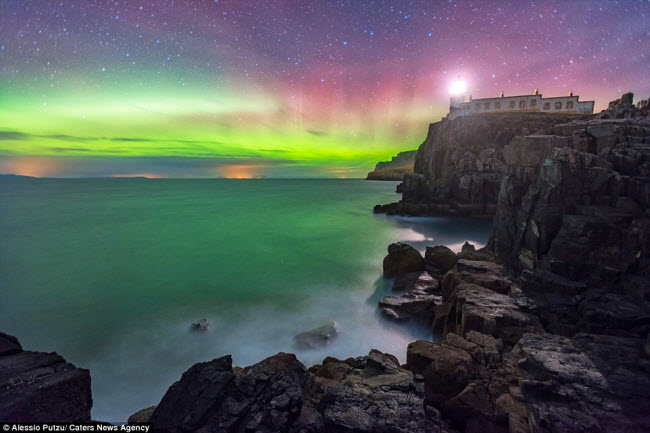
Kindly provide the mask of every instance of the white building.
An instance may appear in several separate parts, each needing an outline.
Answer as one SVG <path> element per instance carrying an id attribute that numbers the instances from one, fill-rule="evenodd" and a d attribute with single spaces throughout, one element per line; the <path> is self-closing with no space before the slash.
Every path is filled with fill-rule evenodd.
<path id="1" fill-rule="evenodd" d="M 450 111 L 447 117 L 451 119 L 461 116 L 484 113 L 532 112 L 555 113 L 592 114 L 594 109 L 594 101 L 578 101 L 579 97 L 570 92 L 568 96 L 543 98 L 541 94 L 535 89 L 534 93 L 529 95 L 509 96 L 505 97 L 502 91 L 501 97 L 474 99 L 470 96 L 467 102 L 464 95 L 450 97 Z"/>

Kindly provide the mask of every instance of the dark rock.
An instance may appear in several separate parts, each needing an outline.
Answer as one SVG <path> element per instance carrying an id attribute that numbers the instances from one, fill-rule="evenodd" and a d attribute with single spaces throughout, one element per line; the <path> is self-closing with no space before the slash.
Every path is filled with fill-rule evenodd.
<path id="1" fill-rule="evenodd" d="M 435 314 L 435 307 L 442 304 L 442 297 L 438 295 L 433 295 L 423 291 L 417 290 L 412 290 L 399 297 L 393 296 L 384 296 L 379 302 L 379 306 L 385 316 L 390 319 L 400 321 L 415 318 L 430 324 Z"/>
<path id="2" fill-rule="evenodd" d="M 199 321 L 192 323 L 191 328 L 192 330 L 197 331 L 205 331 L 209 330 L 210 326 L 210 322 L 206 319 L 200 319 Z"/>
<path id="3" fill-rule="evenodd" d="M 401 273 L 406 273 L 422 271 L 424 270 L 424 261 L 420 253 L 414 248 L 407 244 L 401 243 L 394 243 L 388 246 L 388 254 L 383 260 L 384 277 L 393 277 Z"/>
<path id="4" fill-rule="evenodd" d="M 423 383 L 414 379 L 411 372 L 400 367 L 394 356 L 372 350 L 369 355 L 344 362 L 333 358 L 327 358 L 322 365 L 312 367 L 309 371 L 290 354 L 280 353 L 246 369 L 233 369 L 229 355 L 207 363 L 199 363 L 183 374 L 181 380 L 170 387 L 150 419 L 157 431 L 168 432 L 216 431 L 231 432 L 257 431 L 262 432 L 309 432 L 313 433 L 340 432 L 373 432 L 400 433 L 429 431 L 423 403 Z"/>
<path id="5" fill-rule="evenodd" d="M 469 425 L 477 427 L 482 427 L 480 431 L 494 431 L 495 427 L 487 428 L 494 419 L 494 411 L 491 406 L 490 402 L 490 398 L 484 386 L 478 382 L 473 382 L 469 384 L 458 394 L 444 403 L 444 414 L 454 420 L 456 424 L 462 427 L 467 431 Z"/>
<path id="6" fill-rule="evenodd" d="M 479 251 L 462 251 L 459 253 L 457 255 L 459 259 L 463 259 L 477 261 L 495 261 L 495 256 L 489 252 L 484 250 Z"/>
<path id="7" fill-rule="evenodd" d="M 649 225 L 643 191 L 650 188 L 650 180 L 646 163 L 650 158 L 650 147 L 639 144 L 650 124 L 649 120 L 622 119 L 618 120 L 591 120 L 587 122 L 577 122 L 571 136 L 540 135 L 514 138 L 505 151 L 507 167 L 501 186 L 498 206 L 488 248 L 510 264 L 521 269 L 542 269 L 573 280 L 613 281 L 628 273 L 635 273 L 640 266 L 647 266 L 650 254 L 645 234 Z M 591 138 L 593 146 L 581 147 L 576 134 L 580 131 Z"/>
<path id="8" fill-rule="evenodd" d="M 407 292 L 415 290 L 434 294 L 439 292 L 439 285 L 438 280 L 434 278 L 429 274 L 424 271 L 422 272 L 417 272 L 398 274 L 395 278 L 392 288 L 393 292 Z"/>
<path id="9" fill-rule="evenodd" d="M 0 356 L 6 356 L 14 354 L 22 351 L 22 348 L 17 338 L 13 336 L 0 332 Z"/>
<path id="10" fill-rule="evenodd" d="M 436 272 L 443 274 L 452 269 L 458 260 L 457 255 L 452 250 L 445 246 L 439 245 L 441 246 L 427 247 L 425 253 L 425 262 L 428 268 Z"/>
<path id="11" fill-rule="evenodd" d="M 491 215 L 495 214 L 501 178 L 505 169 L 503 157 L 503 149 L 516 135 L 529 135 L 556 125 L 566 123 L 579 116 L 564 115 L 550 116 L 543 113 L 513 113 L 495 116 L 491 115 L 475 115 L 457 118 L 453 120 L 446 119 L 430 125 L 426 139 L 420 146 L 416 155 L 413 174 L 406 175 L 400 189 L 403 194 L 402 202 L 376 207 L 375 212 L 410 215 Z"/>
<path id="12" fill-rule="evenodd" d="M 88 370 L 77 368 L 55 353 L 24 351 L 15 337 L 0 332 L 0 420 L 7 422 L 89 422 L 92 403 L 90 377 Z"/>
<path id="13" fill-rule="evenodd" d="M 322 413 L 326 432 L 342 433 L 346 432 L 422 432 L 429 431 L 423 403 L 423 383 L 415 380 L 411 372 L 400 367 L 396 359 L 389 355 L 374 350 L 361 360 L 361 368 L 350 371 L 344 379 L 336 384 L 324 383 L 316 395 L 319 400 L 318 408 Z"/>
<path id="14" fill-rule="evenodd" d="M 380 310 L 383 316 L 388 319 L 392 321 L 400 322 L 409 320 L 409 316 L 404 314 L 400 314 L 396 311 L 393 309 L 389 307 L 380 307 Z"/>
<path id="15" fill-rule="evenodd" d="M 644 340 L 597 335 L 579 334 L 573 339 L 548 334 L 524 335 L 518 345 L 522 358 L 517 363 L 526 375 L 520 386 L 527 408 L 531 432 L 563 431 L 588 432 L 614 432 L 647 431 L 650 426 L 650 418 L 647 414 L 650 406 L 650 362 L 638 362 L 638 354 Z"/>
<path id="16" fill-rule="evenodd" d="M 476 250 L 475 246 L 466 241 L 461 248 L 461 251 L 464 252 L 475 252 Z"/>
<path id="17" fill-rule="evenodd" d="M 301 413 L 303 392 L 312 385 L 313 377 L 299 361 L 292 354 L 280 353 L 244 369 L 233 369 L 230 355 L 208 362 L 196 364 L 182 375 L 180 380 L 171 386 L 153 413 L 150 419 L 157 431 L 170 432 L 213 431 L 264 431 L 273 432 L 288 431 Z"/>
<path id="18" fill-rule="evenodd" d="M 151 417 L 157 406 L 152 406 L 141 410 L 131 415 L 128 419 L 128 424 L 148 423 Z"/>
<path id="19" fill-rule="evenodd" d="M 419 340 L 409 344 L 407 351 L 407 365 L 409 370 L 424 377 L 425 385 L 426 401 L 435 404 L 440 403 L 456 395 L 466 386 L 473 375 L 474 367 L 474 362 L 470 354 L 463 350 L 452 346 L 443 346 L 427 341 Z"/>
<path id="20" fill-rule="evenodd" d="M 516 299 L 473 284 L 463 283 L 456 287 L 450 298 L 441 309 L 437 310 L 436 319 L 436 326 L 444 328 L 444 333 L 451 332 L 462 335 L 472 330 L 498 338 L 507 344 L 515 344 L 523 334 L 529 332 L 542 332 L 543 328 L 538 317 L 527 312 L 525 305 Z"/>
<path id="21" fill-rule="evenodd" d="M 413 166 L 417 150 L 408 151 L 400 152 L 389 161 L 386 161 L 377 163 L 375 169 L 367 175 L 367 180 L 377 180 L 400 181 L 408 174 L 413 173 Z"/>
<path id="22" fill-rule="evenodd" d="M 623 94 L 621 98 L 609 103 L 608 108 L 596 115 L 595 118 L 602 119 L 623 119 L 638 118 L 650 118 L 650 99 L 639 101 L 636 106 L 633 103 L 633 93 L 629 92 L 630 93 Z"/>
<path id="23" fill-rule="evenodd" d="M 295 346 L 300 349 L 304 350 L 318 348 L 328 344 L 338 335 L 339 330 L 335 322 L 331 321 L 321 326 L 298 334 L 294 338 Z"/>
<path id="24" fill-rule="evenodd" d="M 414 273 L 398 274 L 393 285 L 393 291 L 405 291 L 401 296 L 386 296 L 381 299 L 378 304 L 383 315 L 387 318 L 394 321 L 404 321 L 413 318 L 430 324 L 435 314 L 435 308 L 443 303 L 440 294 L 438 281 L 426 272 L 416 272 Z"/>

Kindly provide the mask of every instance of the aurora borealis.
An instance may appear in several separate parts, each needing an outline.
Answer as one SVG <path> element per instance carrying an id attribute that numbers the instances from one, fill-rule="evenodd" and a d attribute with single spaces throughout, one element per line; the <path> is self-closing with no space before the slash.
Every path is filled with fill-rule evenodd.
<path id="1" fill-rule="evenodd" d="M 646 98 L 650 93 L 650 3 L 646 1 L 378 1 L 190 1 L 0 0 L 0 173 L 58 177 L 143 175 L 153 177 L 358 177 L 397 152 L 416 148 L 425 136 L 427 123 L 439 120 L 447 111 L 449 83 L 461 75 L 474 97 L 529 93 L 536 87 L 545 97 L 574 91 L 583 100 L 595 100 L 598 111 L 626 90 Z"/>

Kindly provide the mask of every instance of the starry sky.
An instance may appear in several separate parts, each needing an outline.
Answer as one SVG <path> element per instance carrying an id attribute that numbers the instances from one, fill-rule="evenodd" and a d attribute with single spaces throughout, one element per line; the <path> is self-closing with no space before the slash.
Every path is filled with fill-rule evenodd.
<path id="1" fill-rule="evenodd" d="M 529 93 L 537 87 L 544 96 L 564 95 L 571 89 L 583 100 L 595 100 L 598 111 L 626 91 L 633 91 L 637 99 L 650 96 L 650 4 L 649 0 L 493 1 L 417 1 L 233 0 L 196 1 L 0 0 L 0 172 L 49 177 L 105 176 L 200 177 L 360 177 L 396 152 L 417 148 L 424 138 L 428 123 L 439 120 L 448 111 L 450 83 L 461 76 L 474 98 Z"/>

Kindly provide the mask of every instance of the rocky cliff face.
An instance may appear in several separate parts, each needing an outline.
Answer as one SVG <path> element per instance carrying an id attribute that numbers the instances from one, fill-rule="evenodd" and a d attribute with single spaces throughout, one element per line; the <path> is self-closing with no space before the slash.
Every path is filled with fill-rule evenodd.
<path id="1" fill-rule="evenodd" d="M 89 422 L 92 403 L 89 371 L 77 368 L 55 353 L 32 352 L 23 350 L 18 340 L 12 336 L 0 332 L 0 420 L 7 422 Z"/>
<path id="2" fill-rule="evenodd" d="M 433 431 L 434 424 L 440 424 L 433 413 L 426 413 L 423 401 L 424 391 L 422 378 L 415 378 L 411 372 L 401 367 L 393 356 L 373 350 L 366 356 L 344 360 L 326 358 L 322 364 L 307 369 L 292 354 L 280 353 L 244 369 L 233 367 L 229 356 L 197 364 L 184 373 L 181 379 L 171 386 L 158 406 L 149 410 L 150 418 L 138 417 L 139 421 L 149 420 L 159 432 L 193 432 L 198 431 L 233 432 L 291 432 L 314 433 L 383 432 L 400 433 Z"/>
<path id="3" fill-rule="evenodd" d="M 427 295 L 443 298 L 429 309 L 434 329 L 443 335 L 441 343 L 418 341 L 409 345 L 407 368 L 425 378 L 425 402 L 460 431 L 559 432 L 641 432 L 650 430 L 650 307 L 650 121 L 647 100 L 633 106 L 631 94 L 609 104 L 608 109 L 590 118 L 554 123 L 531 134 L 517 134 L 498 147 L 501 171 L 491 239 L 482 257 L 457 257 L 451 270 L 438 279 L 438 286 L 429 282 Z M 458 199 L 453 178 L 467 176 L 469 172 L 446 173 L 448 163 L 460 158 L 450 158 L 444 142 L 423 159 L 424 151 L 416 160 L 416 175 L 406 177 L 403 187 L 405 200 L 385 210 L 397 212 L 444 212 L 447 208 L 422 201 L 435 194 Z M 442 130 L 443 122 L 431 127 L 428 141 Z M 402 304 L 413 304 L 420 299 L 402 296 Z M 481 125 L 485 120 L 473 116 L 464 120 Z M 465 185 L 487 185 L 485 178 Z M 455 142 L 456 149 L 466 149 L 469 145 Z M 463 207 L 449 204 L 456 212 Z M 419 288 L 401 288 L 408 293 Z M 425 256 L 426 270 L 431 270 Z M 418 260 L 408 257 L 409 264 Z"/>
<path id="4" fill-rule="evenodd" d="M 529 135 L 557 124 L 565 123 L 577 116 L 534 113 L 515 113 L 517 114 L 477 115 L 462 117 L 452 120 L 445 119 L 430 125 L 426 139 L 420 146 L 415 159 L 414 174 L 406 176 L 400 190 L 403 194 L 403 198 L 400 202 L 376 207 L 376 212 L 405 214 L 409 215 L 430 214 L 494 215 L 501 177 L 505 169 L 505 163 L 503 157 L 503 149 L 516 135 Z"/>
<path id="5" fill-rule="evenodd" d="M 555 126 L 538 135 L 516 137 L 504 149 L 504 158 L 507 166 L 500 190 L 498 207 L 488 248 L 518 267 L 543 269 L 570 278 L 614 279 L 628 273 L 647 268 L 650 251 L 648 244 L 650 227 L 650 120 L 619 119 L 580 121 Z"/>
<path id="6" fill-rule="evenodd" d="M 417 151 L 413 150 L 399 153 L 390 160 L 377 163 L 375 169 L 367 175 L 367 180 L 376 180 L 401 181 L 405 175 L 413 173 L 413 168 Z"/>

